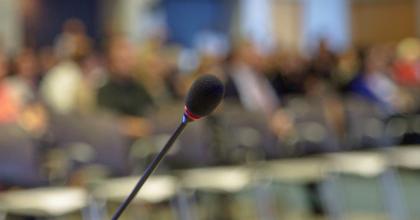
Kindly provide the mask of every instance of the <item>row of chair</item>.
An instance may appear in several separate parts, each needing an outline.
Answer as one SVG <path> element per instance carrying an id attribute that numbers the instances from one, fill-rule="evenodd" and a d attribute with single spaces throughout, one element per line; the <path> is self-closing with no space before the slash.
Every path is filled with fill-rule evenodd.
<path id="1" fill-rule="evenodd" d="M 293 121 L 297 135 L 287 142 L 273 134 L 266 119 L 257 113 L 246 111 L 237 104 L 225 102 L 221 110 L 209 117 L 190 124 L 171 151 L 163 165 L 169 169 L 198 167 L 225 164 L 240 164 L 247 161 L 299 156 L 315 153 L 330 152 L 371 147 L 379 147 L 410 143 L 419 143 L 420 129 L 417 122 L 420 120 L 418 115 L 403 115 L 387 117 L 375 106 L 361 99 L 349 98 L 345 101 L 347 131 L 345 137 L 340 137 L 325 117 L 325 108 L 320 100 L 312 100 L 299 97 L 290 97 L 284 110 Z M 182 111 L 181 104 L 163 107 L 149 117 L 155 129 L 152 136 L 140 139 L 132 143 L 119 132 L 118 120 L 115 116 L 107 114 L 83 115 L 61 115 L 51 114 L 48 132 L 41 143 L 29 134 L 17 124 L 0 125 L 0 185 L 13 186 L 35 186 L 53 182 L 65 182 L 71 174 L 87 167 L 97 170 L 102 170 L 103 175 L 117 176 L 138 173 L 149 159 L 157 152 L 180 121 Z M 49 146 L 44 146 L 46 142 Z"/>
<path id="2" fill-rule="evenodd" d="M 264 220 L 279 219 L 372 219 L 409 220 L 420 219 L 420 191 L 418 187 L 420 179 L 420 159 L 420 150 L 419 146 L 403 147 L 402 146 L 374 151 L 332 153 L 302 158 L 254 162 L 246 165 L 199 168 L 160 173 L 149 180 L 136 198 L 135 202 L 122 219 L 206 219 L 260 219 Z M 0 194 L 0 210 L 7 216 L 62 217 L 79 211 L 83 219 L 109 219 L 111 213 L 130 191 L 137 181 L 138 176 L 121 178 L 96 180 L 89 183 L 86 188 L 46 188 L 11 191 Z"/>

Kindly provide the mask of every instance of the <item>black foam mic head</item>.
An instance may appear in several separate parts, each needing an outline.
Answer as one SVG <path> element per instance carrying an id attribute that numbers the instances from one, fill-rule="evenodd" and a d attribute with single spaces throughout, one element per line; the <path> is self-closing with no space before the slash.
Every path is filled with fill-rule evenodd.
<path id="1" fill-rule="evenodd" d="M 186 98 L 185 111 L 185 115 L 191 120 L 195 120 L 208 115 L 216 108 L 221 101 L 224 95 L 224 86 L 219 79 L 212 75 L 204 75 L 196 80 L 191 87 L 188 94 Z"/>

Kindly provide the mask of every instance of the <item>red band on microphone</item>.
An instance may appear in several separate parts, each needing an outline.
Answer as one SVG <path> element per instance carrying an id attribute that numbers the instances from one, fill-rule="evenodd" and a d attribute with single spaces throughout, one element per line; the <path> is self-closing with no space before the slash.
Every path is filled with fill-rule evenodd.
<path id="1" fill-rule="evenodd" d="M 198 116 L 192 113 L 188 110 L 187 106 L 184 106 L 184 113 L 189 119 L 193 121 L 196 120 L 200 119 L 201 117 L 202 116 Z"/>

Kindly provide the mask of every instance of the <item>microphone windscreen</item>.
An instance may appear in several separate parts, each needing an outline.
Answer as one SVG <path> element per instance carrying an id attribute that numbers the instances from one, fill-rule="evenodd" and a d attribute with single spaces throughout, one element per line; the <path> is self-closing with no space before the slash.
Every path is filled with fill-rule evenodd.
<path id="1" fill-rule="evenodd" d="M 204 75 L 197 79 L 192 85 L 186 98 L 186 113 L 192 118 L 198 118 L 206 116 L 212 112 L 218 105 L 221 101 L 224 95 L 224 85 L 219 79 L 212 75 Z"/>

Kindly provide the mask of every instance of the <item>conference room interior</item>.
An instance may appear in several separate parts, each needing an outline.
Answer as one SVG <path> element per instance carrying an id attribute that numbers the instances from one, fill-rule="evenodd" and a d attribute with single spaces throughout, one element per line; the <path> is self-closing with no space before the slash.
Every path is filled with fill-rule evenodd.
<path id="1" fill-rule="evenodd" d="M 96 220 L 109 219 L 128 195 L 149 164 L 162 148 L 181 122 L 184 112 L 185 100 L 193 81 L 210 73 L 224 84 L 223 100 L 211 115 L 190 122 L 120 219 L 171 220 L 374 220 L 420 220 L 420 0 L 101 0 L 0 0 L 0 220 L 41 219 Z"/>

